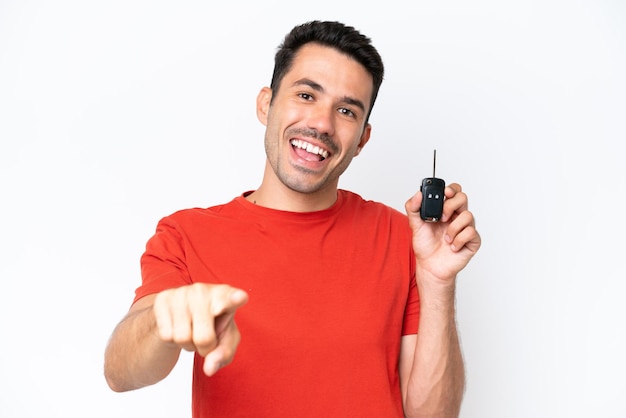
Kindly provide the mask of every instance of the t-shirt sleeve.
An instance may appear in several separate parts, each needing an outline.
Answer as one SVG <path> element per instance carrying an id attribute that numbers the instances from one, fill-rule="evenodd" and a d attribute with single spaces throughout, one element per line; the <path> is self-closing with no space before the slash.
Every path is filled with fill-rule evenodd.
<path id="1" fill-rule="evenodd" d="M 145 251 L 140 259 L 142 280 L 142 285 L 135 290 L 135 301 L 149 294 L 157 293 L 167 289 L 187 285 L 192 283 L 186 263 L 185 246 L 185 239 L 176 222 L 170 216 L 160 220 L 157 226 L 155 234 L 148 240 Z"/>
<path id="2" fill-rule="evenodd" d="M 410 275 L 409 292 L 405 309 L 402 331 L 402 335 L 416 334 L 418 332 L 420 311 L 420 303 L 416 280 L 415 273 L 415 258 L 411 249 L 410 260 L 410 269 L 411 273 Z"/>

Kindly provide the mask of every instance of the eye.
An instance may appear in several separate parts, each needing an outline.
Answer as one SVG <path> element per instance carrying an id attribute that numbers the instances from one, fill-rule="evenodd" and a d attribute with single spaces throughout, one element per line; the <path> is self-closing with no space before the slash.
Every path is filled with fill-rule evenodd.
<path id="1" fill-rule="evenodd" d="M 298 96 L 303 99 L 307 101 L 309 101 L 313 100 L 313 96 L 311 94 L 305 93 L 298 93 Z"/>
<path id="2" fill-rule="evenodd" d="M 342 114 L 352 118 L 356 117 L 356 114 L 351 110 L 347 108 L 339 108 L 338 111 Z"/>

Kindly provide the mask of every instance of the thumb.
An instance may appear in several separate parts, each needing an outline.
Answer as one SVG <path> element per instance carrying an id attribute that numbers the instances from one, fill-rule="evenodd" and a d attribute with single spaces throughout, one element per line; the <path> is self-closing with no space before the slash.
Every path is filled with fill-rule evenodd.
<path id="1" fill-rule="evenodd" d="M 214 316 L 218 316 L 227 313 L 234 313 L 239 308 L 246 304 L 248 300 L 248 294 L 243 290 L 226 285 L 216 285 L 211 295 L 211 314 Z"/>
<path id="2" fill-rule="evenodd" d="M 212 313 L 216 319 L 215 320 L 215 331 L 218 336 L 220 335 L 232 320 L 235 314 L 235 311 L 246 304 L 248 300 L 248 294 L 244 291 L 240 289 L 228 286 L 222 289 L 224 293 L 217 297 L 211 305 Z"/>
<path id="3" fill-rule="evenodd" d="M 230 295 L 230 300 L 232 304 L 236 309 L 246 304 L 248 300 L 248 294 L 244 291 L 240 289 L 234 288 Z"/>
<path id="4" fill-rule="evenodd" d="M 417 191 L 413 196 L 406 201 L 405 206 L 405 210 L 407 215 L 409 219 L 410 224 L 413 228 L 416 226 L 421 225 L 425 222 L 421 218 L 420 214 L 420 210 L 423 196 L 421 191 Z"/>

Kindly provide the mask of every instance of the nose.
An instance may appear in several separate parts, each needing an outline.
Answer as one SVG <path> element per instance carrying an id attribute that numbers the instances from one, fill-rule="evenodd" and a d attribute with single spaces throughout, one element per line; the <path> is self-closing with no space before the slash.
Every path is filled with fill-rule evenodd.
<path id="1" fill-rule="evenodd" d="M 315 106 L 311 109 L 307 119 L 307 124 L 308 128 L 313 129 L 320 133 L 330 136 L 334 135 L 334 122 L 335 110 L 327 106 L 322 106 L 321 104 Z"/>

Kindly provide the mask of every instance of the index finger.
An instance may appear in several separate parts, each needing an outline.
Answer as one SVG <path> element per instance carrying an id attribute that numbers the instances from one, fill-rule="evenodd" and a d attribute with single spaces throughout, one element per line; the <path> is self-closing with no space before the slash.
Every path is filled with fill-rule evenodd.
<path id="1" fill-rule="evenodd" d="M 460 184 L 456 183 L 452 183 L 447 186 L 444 192 L 446 196 L 446 200 L 444 202 L 443 212 L 441 220 L 443 222 L 447 222 L 454 218 L 456 214 L 468 209 L 468 202 L 467 195 L 463 192 Z"/>
<path id="2" fill-rule="evenodd" d="M 195 347 L 200 351 L 204 353 L 213 349 L 218 343 L 219 336 L 228 322 L 228 318 L 222 321 L 217 320 L 222 317 L 232 318 L 236 310 L 245 304 L 248 299 L 247 293 L 240 289 L 225 285 L 210 285 L 194 295 L 194 302 L 190 301 L 189 307 L 191 316 L 192 326 L 192 337 Z"/>
<path id="3" fill-rule="evenodd" d="M 460 184 L 456 183 L 452 183 L 448 185 L 447 185 L 444 191 L 446 198 L 450 198 L 457 194 L 457 193 L 462 192 L 462 188 Z"/>

